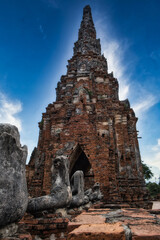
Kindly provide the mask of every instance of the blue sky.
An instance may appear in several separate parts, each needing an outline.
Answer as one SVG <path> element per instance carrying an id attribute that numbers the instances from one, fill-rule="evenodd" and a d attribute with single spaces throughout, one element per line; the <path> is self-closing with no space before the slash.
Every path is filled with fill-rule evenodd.
<path id="1" fill-rule="evenodd" d="M 41 119 L 41 115 L 47 105 L 55 100 L 55 89 L 61 75 L 66 73 L 67 60 L 71 58 L 73 51 L 73 45 L 78 36 L 78 31 L 82 17 L 83 7 L 88 4 L 90 4 L 95 25 L 97 32 L 97 37 L 101 39 L 102 51 L 108 60 L 109 72 L 114 71 L 114 76 L 118 78 L 120 86 L 120 99 L 128 98 L 139 119 L 137 126 L 141 139 L 139 140 L 141 152 L 142 160 L 146 163 L 151 166 L 157 181 L 160 173 L 160 66 L 160 13 L 159 15 L 160 4 L 160 0 L 48 0 L 0 0 L 0 112 L 0 122 L 7 122 L 17 125 L 20 131 L 22 143 L 27 145 L 30 153 L 37 144 L 39 130 L 38 129 L 38 123 Z"/>

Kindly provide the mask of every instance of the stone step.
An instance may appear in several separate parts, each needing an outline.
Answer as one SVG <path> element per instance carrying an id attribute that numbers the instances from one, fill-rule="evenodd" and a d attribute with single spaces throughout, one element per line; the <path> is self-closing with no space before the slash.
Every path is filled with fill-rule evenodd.
<path id="1" fill-rule="evenodd" d="M 72 222 L 69 222 L 68 229 L 69 233 L 67 239 L 68 240 L 117 240 L 156 240 L 160 239 L 160 215 L 155 216 L 155 215 L 149 213 L 156 213 L 160 214 L 158 210 L 152 211 L 154 210 L 135 209 L 137 208 L 131 209 L 131 208 L 115 210 L 109 209 L 96 209 L 90 208 L 87 213 L 82 213 L 78 216 L 73 219 Z"/>

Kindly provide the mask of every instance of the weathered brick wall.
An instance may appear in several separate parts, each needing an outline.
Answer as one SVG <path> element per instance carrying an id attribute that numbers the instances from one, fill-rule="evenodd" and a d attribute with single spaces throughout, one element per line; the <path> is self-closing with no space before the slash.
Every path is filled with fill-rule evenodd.
<path id="1" fill-rule="evenodd" d="M 106 202 L 142 202 L 147 199 L 147 193 L 145 188 L 143 176 L 137 136 L 136 125 L 137 120 L 128 100 L 120 101 L 118 97 L 118 80 L 108 73 L 106 59 L 101 55 L 100 42 L 96 38 L 96 34 L 91 14 L 90 7 L 85 7 L 83 18 L 79 32 L 79 38 L 74 47 L 74 55 L 68 62 L 67 71 L 67 75 L 63 76 L 57 86 L 57 97 L 56 102 L 49 104 L 42 116 L 42 120 L 39 124 L 40 130 L 38 145 L 38 154 L 29 164 L 26 172 L 32 172 L 27 174 L 29 191 L 31 196 L 38 196 L 50 193 L 51 183 L 51 170 L 53 158 L 58 154 L 67 155 L 70 162 L 71 172 L 76 162 L 84 173 L 88 188 L 95 182 L 99 182 Z M 78 154 L 82 151 L 87 159 L 86 164 L 79 163 L 83 161 Z M 87 161 L 90 163 L 90 169 L 87 169 Z M 33 165 L 34 167 L 34 176 L 33 174 Z"/>

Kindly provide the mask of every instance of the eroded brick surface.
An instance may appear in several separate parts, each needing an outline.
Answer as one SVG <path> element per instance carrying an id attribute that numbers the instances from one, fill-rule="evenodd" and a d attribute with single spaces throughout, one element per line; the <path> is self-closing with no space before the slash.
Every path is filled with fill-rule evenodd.
<path id="1" fill-rule="evenodd" d="M 68 240 L 66 239 L 75 240 L 73 239 L 80 240 L 88 239 L 91 240 L 100 240 L 104 239 L 109 240 L 115 239 L 136 240 L 156 240 L 160 239 L 160 221 L 157 213 L 159 212 L 158 210 L 154 211 L 141 209 L 136 209 L 132 208 L 124 209 L 125 208 L 119 209 L 94 209 L 94 206 L 87 211 L 84 211 L 74 210 L 75 215 L 70 215 L 69 209 L 67 212 L 68 217 L 62 217 L 60 211 L 56 213 L 52 212 L 39 212 L 34 216 L 30 214 L 26 214 L 22 220 L 18 224 L 18 231 L 15 235 L 10 237 L 2 240 L 10 240 L 8 239 L 17 240 L 17 239 L 30 240 L 41 239 L 50 240 L 54 239 L 59 240 Z"/>
<path id="2" fill-rule="evenodd" d="M 143 209 L 114 209 L 116 210 L 108 209 L 96 209 L 96 210 L 92 208 L 87 212 L 82 213 L 70 221 L 68 225 L 69 234 L 67 239 L 74 240 L 74 239 L 78 240 L 85 239 L 116 239 L 137 240 L 141 240 L 160 239 L 160 222 L 156 214 L 151 214 L 150 212 Z"/>
<path id="3" fill-rule="evenodd" d="M 73 57 L 68 61 L 67 74 L 63 76 L 57 86 L 57 97 L 55 102 L 48 105 L 39 125 L 40 131 L 39 136 L 38 147 L 33 153 L 27 169 L 28 187 L 30 196 L 34 197 L 50 193 L 52 178 L 51 170 L 52 166 L 52 162 L 56 155 L 67 155 L 70 162 L 70 176 L 77 170 L 83 170 L 85 179 L 85 189 L 92 187 L 95 182 L 99 182 L 101 190 L 104 196 L 104 202 L 109 203 L 127 203 L 133 207 L 148 207 L 148 195 L 146 189 L 142 172 L 142 168 L 137 135 L 136 125 L 137 119 L 133 110 L 130 106 L 128 99 L 120 101 L 118 95 L 118 80 L 114 78 L 113 73 L 108 73 L 106 59 L 101 53 L 100 40 L 96 38 L 96 33 L 91 14 L 90 6 L 86 6 L 84 10 L 83 18 L 79 32 L 78 40 L 75 44 Z"/>
<path id="4" fill-rule="evenodd" d="M 103 240 L 125 240 L 125 233 L 123 227 L 119 225 L 121 224 L 116 223 L 114 224 L 109 224 L 104 223 L 100 224 L 82 225 L 81 226 L 77 228 L 69 234 L 67 240 L 85 240 L 83 239 L 92 240 L 96 240 L 94 239 Z"/>
<path id="5" fill-rule="evenodd" d="M 159 240 L 160 238 L 160 225 L 147 224 L 143 225 L 139 224 L 141 225 L 133 226 L 131 226 L 132 236 L 132 240 L 151 240 L 149 239 L 155 240 Z"/>

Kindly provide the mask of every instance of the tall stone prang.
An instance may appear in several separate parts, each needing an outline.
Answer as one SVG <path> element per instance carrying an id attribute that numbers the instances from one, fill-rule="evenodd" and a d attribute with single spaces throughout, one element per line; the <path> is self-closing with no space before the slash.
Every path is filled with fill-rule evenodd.
<path id="1" fill-rule="evenodd" d="M 144 206 L 147 201 L 147 193 L 144 180 L 137 136 L 136 125 L 137 119 L 133 110 L 130 106 L 128 99 L 120 102 L 118 94 L 118 80 L 114 78 L 113 73 L 108 73 L 106 58 L 101 53 L 101 49 L 100 40 L 96 38 L 96 32 L 92 18 L 90 6 L 86 6 L 83 11 L 83 18 L 79 29 L 78 40 L 74 45 L 74 53 L 72 58 L 68 61 L 67 70 L 67 74 L 62 77 L 56 88 L 57 96 L 56 101 L 48 105 L 39 125 L 40 130 L 39 137 L 38 146 L 34 151 L 27 167 L 28 185 L 30 195 L 34 197 L 50 194 L 52 186 L 52 157 L 61 154 L 66 155 L 70 163 L 69 173 L 71 177 L 78 169 L 84 172 L 85 189 L 91 188 L 96 182 L 100 183 L 100 188 L 104 197 L 103 201 L 107 203 L 128 203 L 132 206 Z"/>

